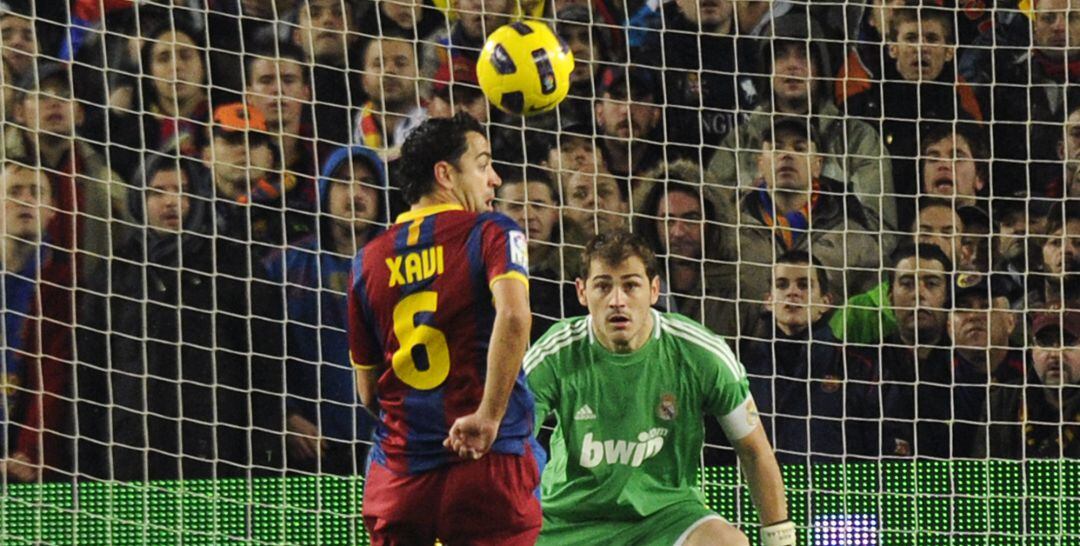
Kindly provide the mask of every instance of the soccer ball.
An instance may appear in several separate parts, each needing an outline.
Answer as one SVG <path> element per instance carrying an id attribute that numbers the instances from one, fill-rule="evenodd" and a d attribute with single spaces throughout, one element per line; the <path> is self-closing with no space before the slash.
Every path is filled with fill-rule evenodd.
<path id="1" fill-rule="evenodd" d="M 570 86 L 569 78 L 574 66 L 573 56 L 567 44 L 553 32 L 547 24 L 536 21 L 525 21 L 503 25 L 490 35 L 481 51 L 477 66 L 478 83 L 488 100 L 502 111 L 512 114 L 528 116 L 552 110 L 566 97 Z"/>

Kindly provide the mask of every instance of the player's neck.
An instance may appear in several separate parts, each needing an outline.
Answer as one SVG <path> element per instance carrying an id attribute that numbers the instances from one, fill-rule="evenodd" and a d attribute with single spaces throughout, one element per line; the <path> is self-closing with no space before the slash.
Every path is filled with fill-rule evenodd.
<path id="1" fill-rule="evenodd" d="M 421 197 L 418 201 L 411 206 L 409 210 L 414 211 L 430 207 L 442 205 L 454 205 L 465 206 L 452 192 L 445 190 L 437 189 Z"/>

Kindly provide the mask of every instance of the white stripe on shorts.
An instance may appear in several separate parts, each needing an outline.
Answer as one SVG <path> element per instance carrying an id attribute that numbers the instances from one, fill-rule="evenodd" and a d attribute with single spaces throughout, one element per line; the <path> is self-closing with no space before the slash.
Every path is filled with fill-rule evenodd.
<path id="1" fill-rule="evenodd" d="M 717 519 L 725 523 L 729 522 L 723 517 L 717 514 L 710 514 L 701 518 L 688 527 L 676 540 L 673 546 L 682 546 L 686 541 L 692 532 L 701 525 L 710 520 Z"/>

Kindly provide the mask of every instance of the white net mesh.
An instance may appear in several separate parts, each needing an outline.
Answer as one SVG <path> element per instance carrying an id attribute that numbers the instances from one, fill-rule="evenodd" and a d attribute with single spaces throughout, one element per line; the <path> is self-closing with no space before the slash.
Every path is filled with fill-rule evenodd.
<path id="1" fill-rule="evenodd" d="M 657 253 L 661 291 L 657 308 L 690 316 L 725 337 L 742 361 L 786 480 L 792 517 L 805 544 L 1069 544 L 1080 541 L 1080 432 L 1080 204 L 1080 115 L 1074 105 L 1080 55 L 1080 7 L 1069 0 L 926 2 L 665 1 L 351 0 L 72 0 L 68 2 L 0 1 L 3 191 L 3 490 L 0 500 L 0 541 L 13 544 L 365 543 L 359 500 L 374 420 L 359 406 L 348 354 L 346 295 L 354 253 L 406 208 L 395 169 L 403 140 L 425 119 L 467 112 L 485 124 L 502 183 L 494 206 L 528 231 L 534 340 L 558 320 L 585 313 L 574 288 L 585 243 L 595 234 L 628 227 Z M 487 33 L 520 17 L 549 22 L 577 58 L 568 99 L 551 113 L 523 119 L 491 108 L 476 84 L 476 59 Z M 706 420 L 703 483 L 710 506 L 752 534 L 758 522 L 728 443 L 712 418 Z"/>

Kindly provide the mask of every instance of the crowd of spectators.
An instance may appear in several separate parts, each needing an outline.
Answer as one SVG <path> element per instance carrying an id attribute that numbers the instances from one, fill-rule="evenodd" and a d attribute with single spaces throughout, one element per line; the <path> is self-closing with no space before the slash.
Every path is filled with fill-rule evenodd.
<path id="1" fill-rule="evenodd" d="M 662 308 L 698 319 L 737 348 L 780 462 L 872 460 L 891 457 L 1080 458 L 1080 7 L 1076 0 L 1008 1 L 868 0 L 864 3 L 779 0 L 81 0 L 48 2 L 0 1 L 2 261 L 2 469 L 10 480 L 202 478 L 290 472 L 360 473 L 373 421 L 357 403 L 346 338 L 346 294 L 353 255 L 403 210 L 396 148 L 423 119 L 467 112 L 486 126 L 501 180 L 495 207 L 521 224 L 529 239 L 534 340 L 559 318 L 585 313 L 572 287 L 585 241 L 598 232 L 628 226 L 649 240 L 661 261 Z M 549 21 L 576 57 L 569 98 L 552 113 L 520 119 L 490 108 L 477 86 L 476 63 L 486 35 L 518 17 Z M 705 457 L 717 465 L 735 460 L 728 449 L 714 444 Z"/>

